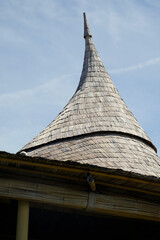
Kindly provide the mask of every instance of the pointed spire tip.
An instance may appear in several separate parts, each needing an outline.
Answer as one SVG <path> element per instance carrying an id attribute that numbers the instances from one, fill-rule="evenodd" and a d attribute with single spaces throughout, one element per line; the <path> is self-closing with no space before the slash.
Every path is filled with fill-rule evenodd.
<path id="1" fill-rule="evenodd" d="M 83 14 L 84 20 L 84 38 L 91 37 L 92 37 L 92 35 L 90 31 L 87 19 L 85 11 Z"/>

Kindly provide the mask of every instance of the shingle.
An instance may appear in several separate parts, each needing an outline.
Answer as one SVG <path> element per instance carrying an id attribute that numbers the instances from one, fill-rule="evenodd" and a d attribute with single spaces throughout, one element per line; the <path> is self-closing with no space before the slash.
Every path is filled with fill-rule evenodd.
<path id="1" fill-rule="evenodd" d="M 119 136 L 118 133 L 114 136 L 110 135 L 103 135 L 103 143 L 102 140 L 102 136 L 98 134 L 97 135 L 85 137 L 85 136 L 72 139 L 60 142 L 55 144 L 51 143 L 47 145 L 28 152 L 28 155 L 46 157 L 46 148 L 47 150 L 47 158 L 54 160 L 65 161 L 69 160 L 79 162 L 83 164 L 88 163 L 95 165 L 99 167 L 114 169 L 120 169 L 149 176 L 160 176 L 160 162 L 159 158 L 151 147 L 144 143 L 138 140 L 123 136 Z"/>
<path id="2" fill-rule="evenodd" d="M 83 67 L 78 87 L 75 93 L 69 102 L 53 122 L 36 137 L 22 149 L 32 156 L 37 156 L 44 157 L 61 161 L 77 161 L 83 163 L 87 163 L 103 167 L 117 169 L 117 168 L 146 175 L 160 176 L 160 160 L 156 154 L 156 149 L 149 138 L 127 106 L 121 97 L 104 66 L 100 58 L 93 42 L 90 30 L 85 15 L 85 20 L 84 25 L 85 51 Z"/>

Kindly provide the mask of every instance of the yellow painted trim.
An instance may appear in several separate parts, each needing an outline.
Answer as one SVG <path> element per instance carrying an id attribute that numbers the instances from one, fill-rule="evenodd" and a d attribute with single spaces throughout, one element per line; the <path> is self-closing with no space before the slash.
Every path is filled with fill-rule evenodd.
<path id="1" fill-rule="evenodd" d="M 100 170 L 88 170 L 86 166 L 86 169 L 76 168 L 71 167 L 70 165 L 68 166 L 62 166 L 54 165 L 46 163 L 32 162 L 28 161 L 20 160 L 5 158 L 0 158 L 0 161 L 2 161 L 10 163 L 14 163 L 18 165 L 21 164 L 29 166 L 40 167 L 50 169 L 54 169 L 66 171 L 80 173 L 84 173 L 85 175 L 86 171 L 89 171 L 91 174 L 96 175 L 106 177 L 117 179 L 119 179 L 127 181 L 139 183 L 153 185 L 151 186 L 156 186 L 160 187 L 160 183 L 145 180 L 131 177 L 124 176 L 103 172 Z"/>
<path id="2" fill-rule="evenodd" d="M 86 179 L 85 179 L 74 177 L 63 175 L 58 174 L 50 172 L 49 174 L 49 172 L 45 172 L 32 170 L 24 169 L 16 168 L 16 172 L 20 172 L 25 173 L 25 172 L 30 173 L 42 175 L 43 173 L 43 175 L 53 177 L 53 176 L 58 178 L 71 180 L 81 182 L 87 182 Z M 8 170 L 7 169 L 11 171 L 15 170 L 15 168 L 13 167 L 4 166 L 0 166 L 0 169 L 4 169 Z"/>
<path id="3" fill-rule="evenodd" d="M 95 181 L 96 185 L 100 185 L 105 186 L 116 188 L 130 191 L 135 192 L 139 192 L 144 193 L 149 195 L 158 196 L 160 197 L 160 193 L 158 193 L 150 191 L 140 189 L 132 187 L 128 187 L 120 185 L 112 184 L 100 181 Z M 87 182 L 85 178 L 84 179 L 82 178 L 74 177 L 52 173 L 43 172 L 43 175 L 48 176 L 52 176 L 63 179 L 66 179 L 83 183 Z M 16 171 L 24 173 L 26 172 L 36 174 L 42 175 L 42 171 L 37 171 L 25 169 L 26 170 L 22 169 L 16 168 Z M 0 169 L 7 169 L 11 171 L 15 170 L 15 168 L 13 167 L 4 166 L 0 166 Z M 86 172 L 85 170 L 84 174 Z"/>
<path id="4" fill-rule="evenodd" d="M 16 240 L 28 240 L 28 234 L 29 218 L 29 203 L 28 201 L 20 200 L 18 202 L 17 219 L 17 223 L 16 236 Z"/>

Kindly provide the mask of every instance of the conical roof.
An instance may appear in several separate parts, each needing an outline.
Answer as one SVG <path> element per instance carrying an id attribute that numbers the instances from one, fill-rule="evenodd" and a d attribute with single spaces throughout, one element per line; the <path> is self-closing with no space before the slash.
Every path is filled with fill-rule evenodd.
<path id="1" fill-rule="evenodd" d="M 148 172 L 143 174 L 150 175 L 146 163 L 148 157 L 152 163 L 152 167 L 155 163 L 157 169 L 157 161 L 156 149 L 149 138 L 127 106 L 121 97 L 112 81 L 101 60 L 93 42 L 92 36 L 89 28 L 85 13 L 84 14 L 84 25 L 85 53 L 83 67 L 78 87 L 75 93 L 69 102 L 55 120 L 50 124 L 36 137 L 22 149 L 32 156 L 39 156 L 57 160 L 66 161 L 66 160 L 75 161 L 106 167 L 126 169 L 128 171 L 134 171 L 134 167 L 138 173 L 145 167 Z M 138 162 L 138 168 L 133 165 Z"/>

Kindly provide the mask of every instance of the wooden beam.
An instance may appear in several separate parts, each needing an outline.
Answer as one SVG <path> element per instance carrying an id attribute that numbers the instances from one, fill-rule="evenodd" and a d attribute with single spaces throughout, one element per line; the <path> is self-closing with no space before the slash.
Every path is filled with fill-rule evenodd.
<path id="1" fill-rule="evenodd" d="M 58 206 L 63 208 L 76 209 L 83 211 L 87 211 L 89 204 L 89 192 L 81 190 L 77 187 L 71 185 L 70 187 L 63 184 L 62 186 L 48 185 L 36 183 L 32 183 L 24 181 L 20 181 L 11 179 L 0 179 L 0 196 L 23 200 L 38 202 Z M 100 213 L 106 215 L 110 215 L 141 219 L 156 221 L 160 221 L 160 205 L 155 203 L 144 201 L 134 198 L 122 196 L 111 195 L 101 194 L 94 192 L 94 201 L 92 201 L 92 207 L 90 208 L 93 213 Z"/>

